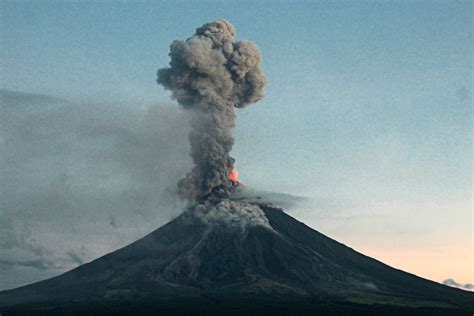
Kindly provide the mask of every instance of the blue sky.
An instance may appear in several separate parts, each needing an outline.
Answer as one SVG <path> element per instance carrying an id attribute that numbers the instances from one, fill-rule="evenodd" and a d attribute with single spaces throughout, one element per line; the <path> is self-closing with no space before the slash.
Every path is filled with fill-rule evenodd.
<path id="1" fill-rule="evenodd" d="M 1 89 L 53 95 L 75 102 L 86 101 L 127 104 L 170 103 L 169 94 L 155 83 L 156 70 L 168 64 L 168 45 L 175 39 L 186 39 L 203 23 L 220 18 L 228 19 L 237 28 L 237 38 L 255 41 L 262 52 L 264 70 L 268 79 L 265 100 L 239 111 L 234 152 L 241 179 L 250 186 L 308 196 L 310 202 L 292 213 L 300 219 L 329 235 L 394 265 L 436 280 L 452 277 L 462 282 L 472 282 L 472 220 L 471 205 L 472 183 L 472 5 L 470 1 L 210 1 L 112 1 L 90 2 L 34 1 L 1 1 Z M 413 263 L 413 253 L 417 253 L 419 265 Z"/>

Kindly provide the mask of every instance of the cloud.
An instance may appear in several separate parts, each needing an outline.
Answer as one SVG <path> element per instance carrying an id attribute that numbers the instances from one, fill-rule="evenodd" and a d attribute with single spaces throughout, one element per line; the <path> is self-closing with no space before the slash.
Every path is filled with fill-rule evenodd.
<path id="1" fill-rule="evenodd" d="M 67 252 L 68 257 L 75 263 L 79 264 L 77 265 L 82 265 L 84 262 L 81 257 L 72 250 Z"/>
<path id="2" fill-rule="evenodd" d="M 286 210 L 290 209 L 308 200 L 306 197 L 298 196 L 286 193 L 278 192 L 266 191 L 255 189 L 245 185 L 240 185 L 233 194 L 231 198 L 232 200 L 244 202 L 270 203 L 275 205 L 275 206 L 284 208 Z"/>
<path id="3" fill-rule="evenodd" d="M 469 283 L 463 284 L 458 283 L 453 279 L 450 278 L 443 281 L 442 284 L 452 287 L 458 288 L 461 289 L 468 291 L 474 291 L 474 285 Z"/>
<path id="4" fill-rule="evenodd" d="M 183 205 L 175 194 L 177 181 L 193 166 L 188 153 L 186 114 L 179 110 L 177 106 L 140 104 L 121 105 L 100 103 L 90 104 L 76 104 L 48 96 L 0 90 L 0 172 L 2 179 L 0 186 L 0 254 L 2 268 L 0 272 L 0 290 L 20 285 L 54 275 L 111 251 L 143 236 L 179 214 Z M 17 272 L 27 267 L 31 267 L 25 273 Z"/>
<path id="5" fill-rule="evenodd" d="M 39 270 L 46 270 L 50 268 L 55 265 L 51 262 L 51 261 L 43 259 L 23 260 L 12 260 L 0 259 L 0 266 L 9 266 L 22 267 L 31 268 Z"/>

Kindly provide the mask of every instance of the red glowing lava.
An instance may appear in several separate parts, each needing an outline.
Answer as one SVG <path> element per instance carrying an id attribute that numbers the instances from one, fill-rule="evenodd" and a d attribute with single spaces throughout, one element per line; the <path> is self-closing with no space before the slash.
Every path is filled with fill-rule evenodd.
<path id="1" fill-rule="evenodd" d="M 236 169 L 235 168 L 230 172 L 229 177 L 229 179 L 235 182 L 239 182 L 238 177 L 238 173 Z"/>

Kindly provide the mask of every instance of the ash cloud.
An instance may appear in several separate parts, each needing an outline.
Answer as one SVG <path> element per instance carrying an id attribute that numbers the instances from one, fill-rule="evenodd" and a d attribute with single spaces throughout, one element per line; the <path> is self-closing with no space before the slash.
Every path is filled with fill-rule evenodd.
<path id="1" fill-rule="evenodd" d="M 211 193 L 227 196 L 232 185 L 228 177 L 234 165 L 234 159 L 229 155 L 235 140 L 231 132 L 235 124 L 234 108 L 242 108 L 263 98 L 266 80 L 260 67 L 260 54 L 255 44 L 251 42 L 234 40 L 235 28 L 226 20 L 218 20 L 199 27 L 193 36 L 184 41 L 176 40 L 171 44 L 169 55 L 171 59 L 168 68 L 159 69 L 157 73 L 157 82 L 165 88 L 172 91 L 172 95 L 184 109 L 191 114 L 190 122 L 191 130 L 189 137 L 194 168 L 178 184 L 178 189 L 181 196 L 187 199 L 199 199 Z"/>
<path id="2" fill-rule="evenodd" d="M 217 225 L 238 228 L 245 230 L 246 228 L 254 226 L 263 226 L 269 229 L 273 229 L 270 224 L 262 209 L 258 205 L 249 203 L 232 201 L 225 199 L 216 203 L 212 203 L 208 201 L 196 205 L 184 215 L 189 218 L 196 218 L 206 224 L 212 226 Z"/>
<path id="3" fill-rule="evenodd" d="M 89 261 L 138 239 L 181 213 L 184 204 L 176 194 L 175 184 L 192 166 L 187 138 L 186 113 L 173 106 L 150 104 L 128 104 L 122 105 L 101 103 L 87 104 L 78 104 L 47 96 L 0 90 L 0 212 L 0 290 L 8 289 L 57 275 L 84 262 Z M 78 252 L 84 244 L 85 250 Z"/>

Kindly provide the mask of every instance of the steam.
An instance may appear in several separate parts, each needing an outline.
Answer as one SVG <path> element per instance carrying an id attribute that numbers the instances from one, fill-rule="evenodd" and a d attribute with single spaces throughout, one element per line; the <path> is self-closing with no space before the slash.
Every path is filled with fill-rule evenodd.
<path id="1" fill-rule="evenodd" d="M 182 107 L 191 113 L 189 141 L 191 145 L 191 154 L 194 164 L 192 171 L 178 183 L 178 193 L 185 199 L 199 199 L 211 193 L 218 196 L 228 196 L 233 185 L 228 176 L 233 169 L 234 161 L 230 154 L 234 141 L 231 131 L 235 124 L 234 107 L 242 108 L 263 98 L 266 80 L 260 67 L 260 54 L 254 42 L 234 40 L 235 28 L 226 20 L 218 20 L 199 27 L 193 36 L 185 41 L 175 40 L 170 47 L 170 67 L 157 70 L 157 83 L 172 91 L 172 95 Z"/>

